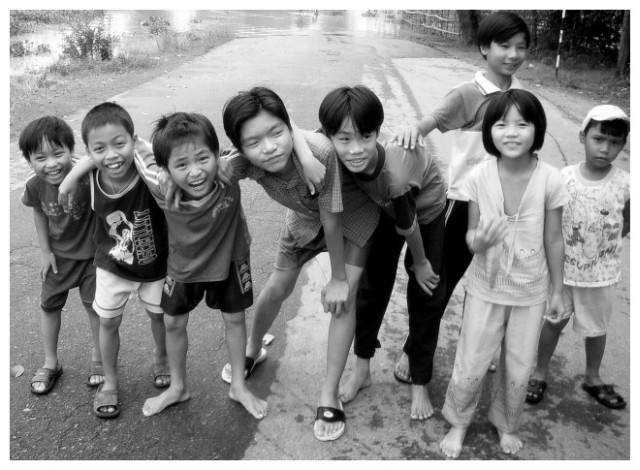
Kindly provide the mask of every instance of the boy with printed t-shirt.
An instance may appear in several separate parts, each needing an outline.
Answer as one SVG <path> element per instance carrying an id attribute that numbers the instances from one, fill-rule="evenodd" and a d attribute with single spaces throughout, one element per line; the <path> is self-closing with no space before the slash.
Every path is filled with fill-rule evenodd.
<path id="1" fill-rule="evenodd" d="M 620 108 L 610 105 L 601 105 L 590 110 L 583 122 L 579 137 L 585 149 L 585 161 L 562 169 L 570 196 L 569 203 L 564 207 L 562 224 L 565 249 L 563 302 L 565 314 L 558 322 L 545 321 L 539 340 L 537 364 L 529 381 L 526 401 L 534 405 L 541 401 L 546 389 L 550 361 L 562 331 L 573 315 L 573 331 L 585 337 L 586 368 L 582 388 L 606 408 L 620 409 L 626 407 L 626 401 L 614 390 L 613 385 L 603 383 L 599 372 L 606 344 L 606 333 L 613 311 L 617 285 L 621 277 L 622 238 L 630 232 L 630 174 L 612 165 L 627 142 L 630 120 Z"/>
<path id="2" fill-rule="evenodd" d="M 95 226 L 95 217 L 89 206 L 89 178 L 84 179 L 79 186 L 76 202 L 65 210 L 58 200 L 58 187 L 73 166 L 75 141 L 72 128 L 63 120 L 53 116 L 46 116 L 30 122 L 21 133 L 19 139 L 19 147 L 34 173 L 27 179 L 21 201 L 27 206 L 33 208 L 34 221 L 42 253 L 41 276 L 41 327 L 45 358 L 43 367 L 39 369 L 30 384 L 31 392 L 37 395 L 47 394 L 53 389 L 63 370 L 58 358 L 57 346 L 61 323 L 61 312 L 67 300 L 69 290 L 78 286 L 81 299 L 88 314 L 92 332 L 93 348 L 91 368 L 86 384 L 92 387 L 100 385 L 104 381 L 98 336 L 99 328 L 99 318 L 92 306 L 95 293 L 95 268 L 92 263 L 96 248 L 91 237 Z"/>
<path id="3" fill-rule="evenodd" d="M 105 382 L 96 393 L 93 406 L 94 414 L 101 418 L 116 418 L 119 414 L 117 364 L 120 342 L 119 329 L 125 307 L 131 293 L 135 290 L 151 321 L 151 328 L 155 345 L 154 385 L 162 389 L 170 384 L 168 373 L 158 373 L 166 368 L 167 358 L 163 310 L 160 304 L 167 259 L 167 229 L 164 215 L 133 165 L 137 139 L 131 117 L 127 111 L 116 103 L 106 102 L 92 108 L 83 119 L 81 130 L 89 158 L 78 163 L 65 179 L 59 191 L 64 197 L 80 176 L 95 167 L 90 173 L 91 189 L 91 205 L 97 216 L 97 226 L 93 236 L 96 246 L 96 293 L 93 306 L 100 318 L 100 346 L 104 367 Z"/>

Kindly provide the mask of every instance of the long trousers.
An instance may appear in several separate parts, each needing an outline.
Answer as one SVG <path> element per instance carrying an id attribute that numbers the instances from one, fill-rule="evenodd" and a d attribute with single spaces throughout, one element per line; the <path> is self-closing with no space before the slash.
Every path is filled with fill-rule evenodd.
<path id="1" fill-rule="evenodd" d="M 446 306 L 446 277 L 443 254 L 445 217 L 443 211 L 437 218 L 428 224 L 419 226 L 426 257 L 429 261 L 435 273 L 441 276 L 439 283 L 430 296 L 419 286 L 411 269 L 413 259 L 409 249 L 405 252 L 404 265 L 409 277 L 407 288 L 407 304 L 409 320 L 409 333 L 403 349 L 409 358 L 409 366 L 412 382 L 418 385 L 424 385 L 431 380 L 434 354 L 437 344 L 440 322 Z M 391 295 L 395 280 L 397 267 L 405 237 L 396 233 L 394 221 L 384 213 L 376 230 L 356 299 L 356 327 L 354 351 L 357 356 L 363 358 L 372 358 L 379 343 L 377 338 Z"/>
<path id="2" fill-rule="evenodd" d="M 502 432 L 513 434 L 518 429 L 526 395 L 527 385 L 534 361 L 547 302 L 532 306 L 512 306 L 496 304 L 482 300 L 467 293 L 465 297 L 462 323 L 453 370 L 442 411 L 443 415 L 452 426 L 464 428 L 469 426 L 475 414 L 481 396 L 483 383 L 490 363 L 498 348 L 502 345 L 500 360 L 493 378 L 491 401 L 488 418 Z"/>
<path id="3" fill-rule="evenodd" d="M 447 281 L 446 288 L 446 296 L 445 305 L 447 304 L 452 294 L 458 283 L 465 273 L 473 257 L 469 250 L 465 240 L 468 224 L 468 202 L 456 200 L 447 199 L 445 210 L 445 237 L 444 248 L 445 268 Z"/>

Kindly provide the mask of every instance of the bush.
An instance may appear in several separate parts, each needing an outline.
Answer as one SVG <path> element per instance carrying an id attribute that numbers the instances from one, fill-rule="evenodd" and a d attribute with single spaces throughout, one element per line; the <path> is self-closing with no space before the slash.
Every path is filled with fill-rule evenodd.
<path id="1" fill-rule="evenodd" d="M 101 25 L 95 26 L 86 23 L 82 24 L 71 25 L 71 32 L 65 35 L 62 56 L 66 58 L 73 59 L 109 60 L 113 57 L 112 48 L 112 43 L 115 42 L 115 38 L 105 32 L 105 28 Z"/>
<path id="2" fill-rule="evenodd" d="M 161 35 L 168 33 L 170 26 L 170 22 L 165 19 L 161 17 L 155 16 L 150 16 L 149 18 L 141 22 L 142 25 L 149 28 L 149 33 L 154 36 Z"/>
<path id="3" fill-rule="evenodd" d="M 47 53 L 51 52 L 50 46 L 45 44 L 35 44 L 33 41 L 25 40 L 23 41 L 12 41 L 10 44 L 10 57 L 22 57 L 30 55 L 35 55 Z"/>

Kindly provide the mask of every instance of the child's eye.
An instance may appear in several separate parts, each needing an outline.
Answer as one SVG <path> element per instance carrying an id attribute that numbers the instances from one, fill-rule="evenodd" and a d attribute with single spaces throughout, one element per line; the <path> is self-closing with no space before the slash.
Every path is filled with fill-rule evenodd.
<path id="1" fill-rule="evenodd" d="M 200 157 L 199 161 L 203 163 L 209 162 L 210 158 L 209 156 L 203 156 L 201 157 Z"/>

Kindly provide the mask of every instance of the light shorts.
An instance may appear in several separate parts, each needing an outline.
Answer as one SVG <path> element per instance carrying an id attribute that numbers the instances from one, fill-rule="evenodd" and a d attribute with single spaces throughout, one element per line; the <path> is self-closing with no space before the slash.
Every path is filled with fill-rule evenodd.
<path id="1" fill-rule="evenodd" d="M 285 223 L 281 229 L 275 256 L 274 268 L 283 271 L 292 271 L 300 268 L 320 253 L 327 251 L 327 248 L 323 229 L 321 229 L 318 234 L 311 242 L 304 246 L 300 246 L 297 240 L 289 230 Z M 372 242 L 372 237 L 362 249 L 349 240 L 344 239 L 344 252 L 345 264 L 362 268 L 365 266 L 367 253 Z"/>
<path id="2" fill-rule="evenodd" d="M 93 308 L 100 317 L 107 318 L 116 318 L 122 314 L 131 293 L 137 291 L 140 300 L 148 312 L 159 314 L 163 314 L 164 312 L 161 306 L 161 302 L 164 279 L 148 282 L 138 282 L 125 279 L 101 268 L 96 267 L 96 286 L 95 299 L 93 303 Z"/>
<path id="3" fill-rule="evenodd" d="M 605 335 L 609 325 L 612 314 L 616 293 L 617 284 L 600 287 L 582 287 L 570 286 L 565 284 L 563 290 L 563 302 L 565 311 L 562 319 L 569 319 L 573 314 L 573 330 L 580 335 L 587 337 L 595 337 Z"/>

